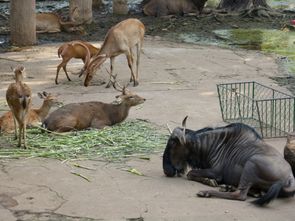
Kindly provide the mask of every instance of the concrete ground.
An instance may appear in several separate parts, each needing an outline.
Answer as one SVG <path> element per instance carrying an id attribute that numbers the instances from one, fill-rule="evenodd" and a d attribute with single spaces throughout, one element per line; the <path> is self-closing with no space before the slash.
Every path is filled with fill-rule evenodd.
<path id="1" fill-rule="evenodd" d="M 23 220 L 181 220 L 250 220 L 254 221 L 263 220 L 294 220 L 295 199 L 277 199 L 265 208 L 257 208 L 250 203 L 253 199 L 249 197 L 246 202 L 233 201 L 213 198 L 205 199 L 196 197 L 197 191 L 212 188 L 195 182 L 187 181 L 185 177 L 179 178 L 168 178 L 163 175 L 161 154 L 154 154 L 149 161 L 136 159 L 132 159 L 124 164 L 115 164 L 98 161 L 79 161 L 80 165 L 90 167 L 95 170 L 88 170 L 74 167 L 70 162 L 66 163 L 51 159 L 0 159 L 0 221 Z M 197 129 L 202 127 L 223 125 L 216 88 L 216 84 L 233 82 L 254 80 L 286 92 L 286 89 L 278 87 L 269 77 L 282 75 L 273 56 L 254 51 L 221 49 L 222 48 L 170 43 L 156 38 L 146 37 L 144 51 L 141 57 L 139 86 L 130 89 L 147 99 L 141 108 L 132 108 L 128 118 L 141 118 L 163 126 L 167 123 L 172 127 L 179 126 L 184 116 L 189 115 L 188 128 Z M 72 82 L 67 81 L 63 72 L 60 73 L 59 85 L 54 84 L 56 67 L 60 60 L 57 56 L 58 45 L 42 45 L 15 52 L 0 54 L 0 103 L 5 103 L 5 93 L 8 85 L 12 80 L 12 72 L 10 68 L 22 63 L 26 67 L 27 75 L 26 83 L 30 85 L 34 94 L 33 100 L 34 106 L 40 105 L 41 100 L 37 98 L 37 92 L 44 90 L 59 95 L 60 100 L 66 103 L 81 101 L 98 100 L 110 103 L 118 93 L 112 88 L 107 89 L 103 86 L 99 86 L 96 82 L 109 79 L 105 68 L 109 62 L 97 73 L 92 85 L 86 88 L 76 74 L 71 76 Z M 125 57 L 121 56 L 116 59 L 115 73 L 118 73 L 118 81 L 122 84 L 127 83 L 130 76 Z M 266 140 L 281 152 L 286 142 L 284 138 Z M 69 71 L 78 72 L 82 65 L 81 61 L 73 60 L 68 66 Z M 129 167 L 135 168 L 146 176 L 138 176 L 123 170 Z M 72 174 L 72 170 L 89 177 L 90 182 Z"/>

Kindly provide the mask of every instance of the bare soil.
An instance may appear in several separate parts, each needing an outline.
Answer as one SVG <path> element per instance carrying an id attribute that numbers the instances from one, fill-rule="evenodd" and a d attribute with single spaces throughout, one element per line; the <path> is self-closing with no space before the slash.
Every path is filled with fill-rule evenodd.
<path id="1" fill-rule="evenodd" d="M 152 155 L 150 160 L 131 159 L 124 164 L 112 164 L 101 161 L 78 161 L 79 164 L 96 169 L 88 170 L 74 167 L 71 162 L 61 162 L 56 160 L 39 158 L 35 159 L 0 159 L 0 220 L 52 220 L 56 221 L 67 220 L 209 220 L 294 220 L 295 199 L 277 199 L 264 209 L 253 206 L 251 197 L 245 202 L 234 201 L 210 198 L 210 199 L 197 198 L 195 195 L 198 191 L 211 188 L 195 182 L 186 181 L 186 177 L 166 178 L 162 171 L 162 153 Z M 285 77 L 278 65 L 276 56 L 253 51 L 234 49 L 224 49 L 213 46 L 205 46 L 170 42 L 151 35 L 159 35 L 167 30 L 159 31 L 171 20 L 156 19 L 141 17 L 148 29 L 141 60 L 139 86 L 130 89 L 147 99 L 142 108 L 132 108 L 129 115 L 130 119 L 140 118 L 148 120 L 157 125 L 164 126 L 168 123 L 172 127 L 179 126 L 184 116 L 189 115 L 188 127 L 194 129 L 210 126 L 223 125 L 215 84 L 253 80 L 288 93 L 287 89 L 278 85 L 271 77 Z M 94 100 L 111 102 L 118 93 L 111 88 L 107 89 L 97 83 L 109 79 L 105 68 L 109 68 L 109 62 L 105 63 L 89 87 L 84 87 L 80 78 L 76 75 L 71 75 L 72 81 L 68 82 L 61 71 L 59 85 L 54 84 L 56 67 L 60 60 L 56 55 L 59 44 L 45 44 L 24 49 L 14 52 L 0 53 L 0 101 L 1 109 L 8 109 L 5 105 L 5 94 L 8 84 L 13 81 L 10 68 L 22 63 L 28 72 L 26 81 L 32 88 L 34 94 L 33 101 L 34 106 L 40 105 L 41 100 L 37 98 L 37 92 L 44 90 L 59 95 L 61 101 L 65 103 Z M 88 40 L 92 39 L 94 44 L 100 43 L 108 27 L 112 24 L 124 18 L 122 17 L 110 17 L 106 20 L 97 20 L 102 27 L 97 33 L 89 34 Z M 116 60 L 115 70 L 118 74 L 118 81 L 123 84 L 128 82 L 130 75 L 125 57 L 120 55 Z M 61 34 L 39 36 L 40 41 L 44 37 L 48 41 L 56 38 L 60 41 L 72 40 L 74 35 Z M 282 138 L 266 140 L 272 145 L 282 152 L 286 140 Z M 82 65 L 82 61 L 72 60 L 67 68 L 73 73 L 78 72 Z M 125 168 L 135 168 L 145 175 L 140 176 L 127 172 Z M 72 174 L 72 170 L 89 177 L 90 182 Z M 206 26 L 201 26 L 204 32 L 216 24 L 213 20 Z M 168 30 L 179 30 L 186 25 L 179 23 L 178 28 Z M 177 24 L 187 18 L 177 18 Z"/>

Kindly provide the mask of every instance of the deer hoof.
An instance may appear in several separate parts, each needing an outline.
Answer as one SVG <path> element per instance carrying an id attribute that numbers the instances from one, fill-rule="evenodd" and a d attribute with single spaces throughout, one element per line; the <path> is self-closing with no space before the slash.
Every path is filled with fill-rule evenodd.
<path id="1" fill-rule="evenodd" d="M 138 86 L 139 85 L 138 81 L 134 81 L 134 87 Z"/>

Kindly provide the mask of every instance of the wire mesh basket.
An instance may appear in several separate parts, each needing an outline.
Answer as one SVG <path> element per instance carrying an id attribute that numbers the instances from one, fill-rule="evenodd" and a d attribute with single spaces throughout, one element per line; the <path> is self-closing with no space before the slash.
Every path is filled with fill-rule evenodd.
<path id="1" fill-rule="evenodd" d="M 295 129 L 295 97 L 255 82 L 239 82 L 237 83 L 218 84 L 217 87 L 221 111 L 223 120 L 228 123 L 241 122 L 249 125 L 255 128 L 264 138 L 279 137 L 286 136 L 288 132 L 293 132 Z"/>

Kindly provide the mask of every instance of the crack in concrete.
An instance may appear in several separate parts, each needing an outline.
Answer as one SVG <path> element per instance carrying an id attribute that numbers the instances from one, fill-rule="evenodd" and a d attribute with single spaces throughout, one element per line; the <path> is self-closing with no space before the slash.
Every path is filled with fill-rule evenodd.
<path id="1" fill-rule="evenodd" d="M 34 221 L 41 220 L 60 221 L 100 221 L 104 219 L 95 219 L 87 217 L 73 216 L 66 215 L 53 212 L 34 212 L 27 210 L 18 210 L 12 212 L 15 217 L 16 217 L 18 221 Z"/>
<path id="2" fill-rule="evenodd" d="M 62 202 L 54 209 L 51 210 L 54 212 L 61 208 L 68 200 L 65 199 L 61 194 L 54 190 L 50 187 L 46 185 L 36 185 L 37 187 L 46 188 L 51 192 L 55 194 L 61 201 L 62 199 Z"/>
<path id="3" fill-rule="evenodd" d="M 4 174 L 8 175 L 9 174 L 6 168 L 6 165 L 2 162 L 0 162 L 0 169 Z"/>

